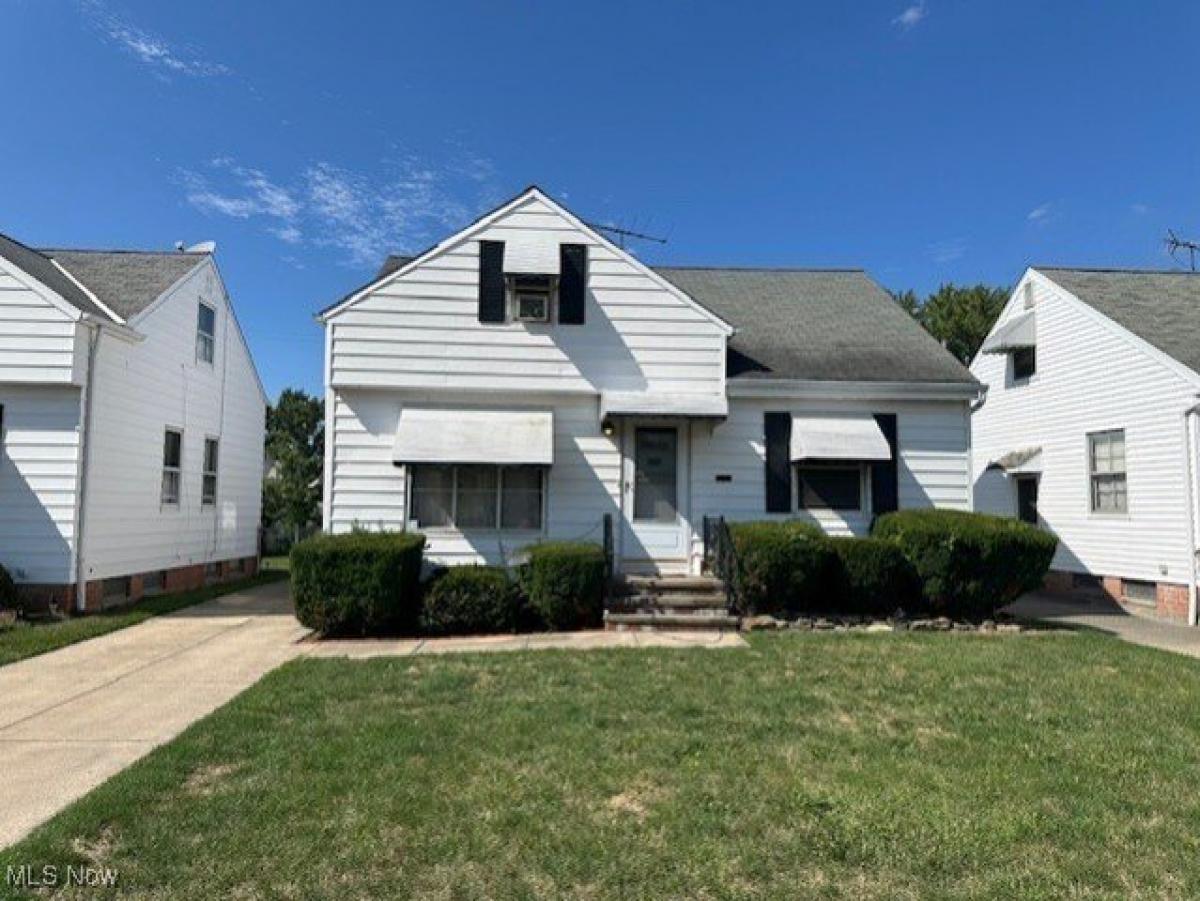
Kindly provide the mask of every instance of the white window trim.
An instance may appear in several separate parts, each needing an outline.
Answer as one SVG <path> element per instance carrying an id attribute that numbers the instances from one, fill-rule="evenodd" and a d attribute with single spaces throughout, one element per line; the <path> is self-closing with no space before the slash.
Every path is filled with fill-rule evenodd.
<path id="1" fill-rule="evenodd" d="M 185 457 L 185 433 L 183 429 L 175 426 L 168 425 L 163 428 L 163 445 L 162 452 L 163 458 L 160 465 L 160 510 L 173 510 L 177 511 L 182 508 L 183 490 L 183 476 Z M 167 433 L 175 433 L 179 435 L 179 463 L 177 467 L 168 466 L 165 459 L 165 442 Z M 163 487 L 164 477 L 169 472 L 175 472 L 177 488 L 175 501 L 165 501 Z"/>
<path id="2" fill-rule="evenodd" d="M 217 309 L 215 305 L 203 299 L 198 302 L 195 350 L 195 362 L 210 366 L 215 366 L 217 319 Z M 200 328 L 199 315 L 199 308 L 207 308 L 213 313 L 213 329 L 211 335 L 202 332 Z M 205 359 L 200 352 L 202 338 L 207 338 L 211 346 L 211 359 Z"/>
<path id="3" fill-rule="evenodd" d="M 201 508 L 215 507 L 219 496 L 220 484 L 219 473 L 221 453 L 220 440 L 218 436 L 205 435 L 204 444 L 202 449 L 201 492 Z M 216 468 L 211 471 L 207 469 L 207 447 L 209 442 L 216 444 Z M 213 479 L 214 489 L 212 499 L 207 499 L 205 493 L 205 481 L 210 475 Z"/>
<path id="4" fill-rule="evenodd" d="M 509 529 L 501 527 L 503 488 L 503 470 L 507 468 L 523 468 L 525 464 L 410 464 L 406 466 L 406 489 L 407 499 L 406 522 L 425 535 L 455 535 L 489 533 L 517 537 L 537 537 L 546 535 L 549 491 L 549 467 L 533 466 L 541 472 L 540 527 L 533 529 Z M 461 466 L 490 466 L 497 470 L 496 499 L 494 526 L 474 526 L 462 528 L 457 525 L 458 489 L 458 473 Z M 450 512 L 451 524 L 446 526 L 421 526 L 417 520 L 415 506 L 414 475 L 413 470 L 422 465 L 429 466 L 448 465 L 451 469 L 451 499 Z"/>
<path id="5" fill-rule="evenodd" d="M 559 277 L 550 276 L 551 284 L 550 289 L 546 294 L 546 318 L 522 318 L 519 314 L 519 294 L 516 288 L 516 276 L 508 275 L 506 279 L 506 308 L 508 322 L 516 324 L 533 325 L 546 325 L 553 324 L 557 318 L 557 314 L 559 290 Z M 525 292 L 531 294 L 536 292 Z"/>
<path id="6" fill-rule="evenodd" d="M 799 514 L 822 515 L 845 515 L 870 514 L 870 483 L 869 476 L 871 467 L 867 463 L 851 461 L 807 462 L 801 460 L 792 463 L 792 509 Z M 859 472 L 859 506 L 855 508 L 807 507 L 801 505 L 801 480 L 798 470 L 807 466 L 814 468 L 843 469 L 857 468 Z"/>
<path id="7" fill-rule="evenodd" d="M 1086 487 L 1085 500 L 1088 517 L 1106 520 L 1125 520 L 1130 518 L 1129 468 L 1127 433 L 1125 427 L 1114 427 L 1097 429 L 1086 433 L 1084 442 Z M 1094 473 L 1092 468 L 1093 464 L 1092 444 L 1095 437 L 1114 433 L 1121 433 L 1124 452 L 1124 469 L 1119 473 Z M 1125 486 L 1125 510 L 1109 511 L 1096 509 L 1093 500 L 1093 488 L 1094 478 L 1098 475 L 1122 475 Z"/>

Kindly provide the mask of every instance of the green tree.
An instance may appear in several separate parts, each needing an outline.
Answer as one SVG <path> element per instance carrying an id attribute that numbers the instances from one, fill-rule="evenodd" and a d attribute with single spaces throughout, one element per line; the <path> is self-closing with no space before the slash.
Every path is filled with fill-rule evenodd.
<path id="1" fill-rule="evenodd" d="M 922 301 L 912 290 L 892 294 L 893 299 L 964 364 L 970 364 L 1009 297 L 1009 290 L 979 284 L 972 286 L 961 286 L 945 283 Z"/>
<path id="2" fill-rule="evenodd" d="M 266 425 L 266 450 L 272 466 L 264 483 L 263 516 L 264 525 L 282 524 L 290 529 L 295 538 L 320 518 L 325 429 L 323 404 L 319 399 L 297 389 L 284 389 L 275 405 L 268 407 Z"/>

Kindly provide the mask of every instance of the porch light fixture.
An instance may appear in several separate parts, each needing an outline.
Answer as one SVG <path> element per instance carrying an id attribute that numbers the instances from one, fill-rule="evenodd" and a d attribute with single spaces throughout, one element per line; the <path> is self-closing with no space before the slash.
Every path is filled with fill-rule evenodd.
<path id="1" fill-rule="evenodd" d="M 605 418 L 601 424 L 602 433 L 607 437 L 612 437 L 615 431 L 615 426 L 611 418 Z"/>

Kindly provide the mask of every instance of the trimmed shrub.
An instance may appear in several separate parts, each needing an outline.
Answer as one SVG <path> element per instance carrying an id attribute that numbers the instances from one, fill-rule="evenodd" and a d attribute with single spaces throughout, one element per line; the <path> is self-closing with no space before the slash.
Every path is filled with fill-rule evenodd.
<path id="1" fill-rule="evenodd" d="M 0 609 L 15 609 L 18 605 L 17 589 L 14 582 L 6 568 L 0 565 Z"/>
<path id="2" fill-rule="evenodd" d="M 817 526 L 801 521 L 730 523 L 729 528 L 738 559 L 735 586 L 743 612 L 750 614 L 793 615 L 801 612 L 836 608 L 843 594 L 838 559 L 829 540 Z"/>
<path id="3" fill-rule="evenodd" d="M 305 625 L 323 634 L 335 634 L 407 631 L 415 630 L 420 609 L 420 577 L 425 537 L 418 533 L 384 533 L 357 532 L 340 535 L 319 535 L 295 544 L 290 553 L 291 581 L 297 619 Z"/>
<path id="4" fill-rule="evenodd" d="M 994 616 L 996 611 L 1024 593 L 1040 586 L 1054 555 L 1058 540 L 1047 532 L 1015 519 L 951 510 L 909 510 L 885 514 L 874 524 L 873 536 L 896 544 L 918 571 L 925 599 L 933 613 L 976 619 Z"/>
<path id="5" fill-rule="evenodd" d="M 830 542 L 841 563 L 843 593 L 839 607 L 840 612 L 874 616 L 887 616 L 900 609 L 910 614 L 920 609 L 922 597 L 920 580 L 916 570 L 896 544 L 876 538 L 838 538 Z"/>
<path id="6" fill-rule="evenodd" d="M 519 589 L 503 567 L 479 566 L 455 566 L 440 574 L 425 590 L 422 617 L 422 630 L 431 634 L 478 634 L 510 632 L 517 626 L 520 604 Z"/>
<path id="7" fill-rule="evenodd" d="M 530 548 L 528 561 L 523 568 L 520 577 L 530 610 L 547 629 L 558 630 L 596 626 L 602 621 L 606 574 L 603 548 L 595 543 L 548 541 L 534 545 Z"/>

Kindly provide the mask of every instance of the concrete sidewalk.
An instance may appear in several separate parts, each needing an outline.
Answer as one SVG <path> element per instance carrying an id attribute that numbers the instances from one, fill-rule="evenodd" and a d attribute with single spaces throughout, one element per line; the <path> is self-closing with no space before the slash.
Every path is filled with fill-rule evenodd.
<path id="1" fill-rule="evenodd" d="M 1200 628 L 1176 624 L 1130 613 L 1106 596 L 1089 599 L 1069 598 L 1038 593 L 1030 593 L 1005 609 L 1015 616 L 1051 624 L 1092 628 L 1109 633 L 1135 644 L 1200 658 Z"/>
<path id="2" fill-rule="evenodd" d="M 0 782 L 0 848 L 13 843 L 41 822 L 256 682 L 262 675 L 305 650 L 297 641 L 308 632 L 293 618 L 286 580 L 235 593 L 122 630 L 0 668 L 0 753 L 4 762 Z"/>

